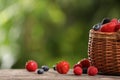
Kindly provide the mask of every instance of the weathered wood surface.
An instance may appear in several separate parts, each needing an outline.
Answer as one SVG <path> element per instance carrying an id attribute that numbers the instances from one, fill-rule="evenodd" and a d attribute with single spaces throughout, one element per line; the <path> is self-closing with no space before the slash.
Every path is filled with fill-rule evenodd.
<path id="1" fill-rule="evenodd" d="M 69 71 L 69 73 L 64 75 L 65 74 L 58 74 L 55 70 L 54 72 L 51 68 L 48 72 L 46 72 L 43 74 L 38 74 L 35 72 L 29 72 L 24 69 L 1 69 L 0 72 L 0 80 L 120 80 L 120 76 L 107 76 L 103 75 L 89 76 L 87 74 L 83 74 L 80 76 L 75 76 L 72 72 L 72 70 Z"/>

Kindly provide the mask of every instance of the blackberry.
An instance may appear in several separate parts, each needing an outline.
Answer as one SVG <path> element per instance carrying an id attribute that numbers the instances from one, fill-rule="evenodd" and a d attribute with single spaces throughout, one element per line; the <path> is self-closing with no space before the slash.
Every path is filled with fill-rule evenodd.
<path id="1" fill-rule="evenodd" d="M 83 74 L 87 74 L 87 69 L 89 68 L 83 68 Z"/>
<path id="2" fill-rule="evenodd" d="M 104 18 L 101 23 L 102 25 L 110 22 L 111 20 L 108 18 Z"/>

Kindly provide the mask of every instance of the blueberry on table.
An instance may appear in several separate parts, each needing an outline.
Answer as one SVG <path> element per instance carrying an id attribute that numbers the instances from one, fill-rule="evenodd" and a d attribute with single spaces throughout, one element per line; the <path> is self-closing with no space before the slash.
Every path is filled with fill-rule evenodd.
<path id="1" fill-rule="evenodd" d="M 53 65 L 53 70 L 56 71 L 56 65 Z"/>
<path id="2" fill-rule="evenodd" d="M 41 67 L 44 71 L 48 71 L 49 69 L 49 67 L 45 65 Z"/>
<path id="3" fill-rule="evenodd" d="M 38 69 L 37 73 L 39 74 L 43 74 L 44 72 L 44 70 L 42 69 Z"/>
<path id="4" fill-rule="evenodd" d="M 93 30 L 97 31 L 98 30 L 101 28 L 101 23 L 97 23 L 99 24 L 95 24 L 93 27 Z"/>
<path id="5" fill-rule="evenodd" d="M 112 20 L 108 18 L 104 18 L 101 23 L 102 25 L 110 22 Z"/>

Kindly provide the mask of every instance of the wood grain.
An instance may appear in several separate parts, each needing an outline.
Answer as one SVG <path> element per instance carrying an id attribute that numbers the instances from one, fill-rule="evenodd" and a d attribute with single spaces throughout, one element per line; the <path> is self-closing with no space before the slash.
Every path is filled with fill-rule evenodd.
<path id="1" fill-rule="evenodd" d="M 38 74 L 35 72 L 29 72 L 24 69 L 1 69 L 0 72 L 0 80 L 120 80 L 120 76 L 109 76 L 103 75 L 89 76 L 87 74 L 83 74 L 80 76 L 75 76 L 72 72 L 72 70 L 70 70 L 68 74 L 60 74 L 55 71 L 54 72 L 51 68 L 48 72 L 46 72 L 43 74 Z"/>

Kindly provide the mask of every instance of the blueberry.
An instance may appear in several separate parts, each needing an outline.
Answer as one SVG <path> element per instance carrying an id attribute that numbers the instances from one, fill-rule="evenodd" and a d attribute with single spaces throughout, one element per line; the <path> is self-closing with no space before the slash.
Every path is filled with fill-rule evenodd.
<path id="1" fill-rule="evenodd" d="M 96 23 L 93 27 L 94 30 L 96 31 L 100 29 L 101 25 L 99 22 L 97 25 Z"/>
<path id="2" fill-rule="evenodd" d="M 41 67 L 44 71 L 48 71 L 49 69 L 49 67 L 45 65 Z"/>
<path id="3" fill-rule="evenodd" d="M 44 72 L 44 70 L 42 69 L 40 69 L 36 72 L 39 74 L 43 74 Z"/>
<path id="4" fill-rule="evenodd" d="M 87 74 L 87 69 L 89 68 L 83 68 L 83 74 Z"/>
<path id="5" fill-rule="evenodd" d="M 102 25 L 110 22 L 111 20 L 108 18 L 104 18 L 101 23 Z"/>
<path id="6" fill-rule="evenodd" d="M 53 65 L 53 70 L 57 71 L 56 70 L 56 67 L 57 66 Z"/>

